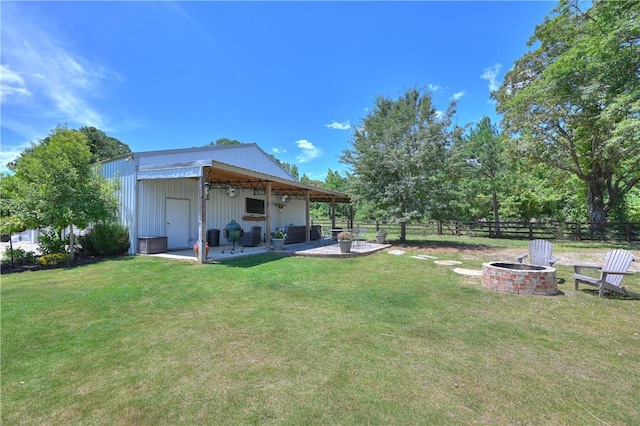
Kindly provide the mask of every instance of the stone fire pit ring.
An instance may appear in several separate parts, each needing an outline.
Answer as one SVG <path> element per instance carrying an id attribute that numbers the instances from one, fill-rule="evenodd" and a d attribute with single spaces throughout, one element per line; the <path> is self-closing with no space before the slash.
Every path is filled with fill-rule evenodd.
<path id="1" fill-rule="evenodd" d="M 518 294 L 533 295 L 557 295 L 556 268 L 533 265 L 516 263 L 498 262 L 483 263 L 482 274 L 482 282 L 485 287 L 495 291 Z"/>

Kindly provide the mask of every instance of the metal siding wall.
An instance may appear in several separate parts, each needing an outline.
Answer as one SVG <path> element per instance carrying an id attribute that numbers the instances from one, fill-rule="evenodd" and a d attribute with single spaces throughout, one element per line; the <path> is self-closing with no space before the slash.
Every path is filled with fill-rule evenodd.
<path id="1" fill-rule="evenodd" d="M 165 222 L 166 224 L 166 198 L 184 199 L 189 200 L 190 204 L 189 221 L 189 237 L 192 242 L 196 240 L 198 232 L 198 181 L 194 179 L 163 179 L 159 180 L 145 180 L 139 181 L 139 212 L 138 219 L 139 223 L 138 236 L 161 236 L 166 235 Z"/>
<path id="2" fill-rule="evenodd" d="M 297 199 L 292 199 L 281 209 L 281 227 L 285 227 L 291 224 L 298 226 L 305 225 L 305 201 Z"/>
<path id="3" fill-rule="evenodd" d="M 253 191 L 248 189 L 243 189 L 238 197 L 233 199 L 226 196 L 225 192 L 220 189 L 211 189 L 206 207 L 207 211 L 206 229 L 218 229 L 222 231 L 225 227 L 233 218 L 245 231 L 249 231 L 252 226 L 261 226 L 263 232 L 267 232 L 266 227 L 266 221 L 244 221 L 242 218 L 248 214 L 245 211 L 245 198 L 252 198 L 264 200 L 266 204 L 266 197 L 262 195 L 253 195 Z M 285 227 L 292 223 L 295 225 L 305 225 L 305 200 L 293 199 L 280 210 L 276 204 L 272 204 L 271 215 L 271 231 L 278 227 Z M 197 236 L 197 213 L 195 219 L 195 231 L 194 235 Z M 221 243 L 226 242 L 223 238 L 221 233 Z"/>
<path id="4" fill-rule="evenodd" d="M 128 227 L 130 238 L 130 247 L 128 253 L 131 254 L 137 253 L 137 247 L 136 208 L 136 188 L 137 184 L 135 172 L 136 168 L 136 162 L 131 160 L 121 159 L 102 164 L 101 175 L 108 179 L 114 179 L 119 181 L 120 188 L 116 193 L 119 203 L 120 208 L 119 213 L 119 220 L 122 225 Z"/>
<path id="5" fill-rule="evenodd" d="M 239 196 L 235 198 L 229 198 L 223 189 L 211 189 L 206 207 L 207 210 L 206 229 L 218 229 L 222 231 L 233 218 L 247 232 L 251 226 L 255 225 L 264 227 L 265 222 L 249 222 L 242 219 L 245 215 L 245 198 L 249 198 L 264 199 L 264 196 L 254 196 L 252 190 L 246 189 L 242 189 Z M 220 243 L 226 243 L 221 232 Z"/>

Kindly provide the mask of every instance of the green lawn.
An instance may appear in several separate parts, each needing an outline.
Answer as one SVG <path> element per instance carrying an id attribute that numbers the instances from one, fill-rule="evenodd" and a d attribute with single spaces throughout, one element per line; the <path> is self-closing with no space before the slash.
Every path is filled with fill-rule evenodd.
<path id="1" fill-rule="evenodd" d="M 209 265 L 147 257 L 129 257 L 76 268 L 3 275 L 1 292 L 2 392 L 2 424 L 343 424 L 556 424 L 617 425 L 640 424 L 640 352 L 639 301 L 597 297 L 596 289 L 574 292 L 569 265 L 558 266 L 561 294 L 553 297 L 521 296 L 484 290 L 480 278 L 463 276 L 428 261 L 382 253 L 350 259 L 297 258 L 266 254 Z M 457 239 L 454 245 L 443 238 L 424 243 L 416 252 L 464 262 L 463 267 L 476 269 L 499 254 L 527 247 L 525 242 Z M 609 247 L 553 243 L 559 255 L 601 253 Z M 624 279 L 627 286 L 640 293 L 640 273 Z"/>

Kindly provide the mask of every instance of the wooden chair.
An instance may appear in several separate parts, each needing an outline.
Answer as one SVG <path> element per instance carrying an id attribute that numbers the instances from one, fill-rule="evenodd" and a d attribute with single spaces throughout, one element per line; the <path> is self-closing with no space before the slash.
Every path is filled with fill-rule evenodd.
<path id="1" fill-rule="evenodd" d="M 629 251 L 620 249 L 607 252 L 603 267 L 588 265 L 574 265 L 574 273 L 573 278 L 575 282 L 574 286 L 577 291 L 579 283 L 591 285 L 599 288 L 599 296 L 603 297 L 605 291 L 611 291 L 619 293 L 635 299 L 640 299 L 640 294 L 633 293 L 621 285 L 621 281 L 625 275 L 631 275 L 635 273 L 628 271 L 630 265 L 634 258 L 633 254 Z M 600 276 L 596 278 L 591 276 L 581 274 L 582 269 L 591 269 L 600 271 Z"/>
<path id="2" fill-rule="evenodd" d="M 536 239 L 529 242 L 529 254 L 521 254 L 518 258 L 519 263 L 523 263 L 523 261 L 528 255 L 529 259 L 529 264 L 541 266 L 552 266 L 557 260 L 552 254 L 552 244 L 546 240 Z"/>

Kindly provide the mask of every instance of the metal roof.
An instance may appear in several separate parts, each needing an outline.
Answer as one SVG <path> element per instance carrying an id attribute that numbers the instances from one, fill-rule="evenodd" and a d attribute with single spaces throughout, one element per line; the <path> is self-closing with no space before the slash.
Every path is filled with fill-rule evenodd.
<path id="1" fill-rule="evenodd" d="M 222 188 L 233 187 L 253 189 L 256 195 L 266 193 L 267 184 L 271 182 L 271 193 L 277 195 L 288 195 L 293 198 L 305 198 L 308 191 L 311 202 L 328 202 L 347 203 L 352 202 L 347 194 L 302 183 L 296 180 L 256 144 L 241 144 L 225 146 L 212 146 L 197 148 L 142 152 L 132 154 L 137 164 L 137 180 L 183 178 L 199 178 L 202 172 L 206 182 L 213 188 Z"/>

